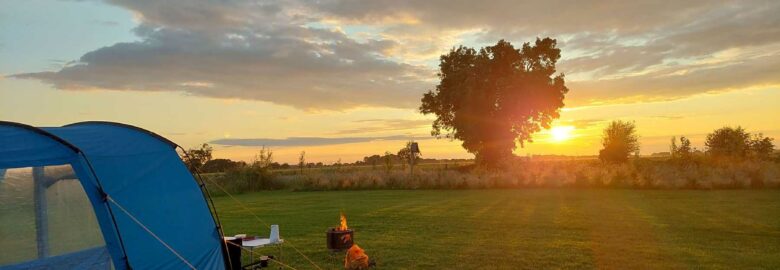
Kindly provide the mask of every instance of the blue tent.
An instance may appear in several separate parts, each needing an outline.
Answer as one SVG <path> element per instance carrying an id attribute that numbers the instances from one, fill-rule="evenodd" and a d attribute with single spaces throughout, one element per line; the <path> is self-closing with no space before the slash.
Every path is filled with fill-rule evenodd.
<path id="1" fill-rule="evenodd" d="M 134 126 L 108 122 L 84 122 L 58 127 L 38 128 L 17 123 L 0 121 L 0 240 L 0 269 L 109 269 L 113 265 L 114 269 L 224 269 L 226 256 L 219 223 L 211 209 L 202 182 L 198 183 L 180 159 L 176 151 L 177 145 L 161 136 Z"/>

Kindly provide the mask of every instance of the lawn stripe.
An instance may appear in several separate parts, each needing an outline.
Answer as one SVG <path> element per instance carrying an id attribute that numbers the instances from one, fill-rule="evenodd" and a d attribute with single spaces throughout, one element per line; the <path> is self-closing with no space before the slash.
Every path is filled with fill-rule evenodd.
<path id="1" fill-rule="evenodd" d="M 627 199 L 621 194 L 616 194 L 605 191 L 590 194 L 589 199 L 584 210 L 589 216 L 598 217 L 589 219 L 590 226 L 591 247 L 593 251 L 595 266 L 600 269 L 651 269 L 657 262 L 664 262 L 666 268 L 682 268 L 675 261 L 673 257 L 665 256 L 660 249 L 660 245 L 653 227 L 641 218 L 636 211 L 632 210 L 631 205 L 632 201 Z"/>

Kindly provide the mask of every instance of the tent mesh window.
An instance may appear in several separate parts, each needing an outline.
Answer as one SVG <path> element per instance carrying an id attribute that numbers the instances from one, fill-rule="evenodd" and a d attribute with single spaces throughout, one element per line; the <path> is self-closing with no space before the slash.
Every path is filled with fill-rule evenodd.
<path id="1" fill-rule="evenodd" d="M 91 204 L 73 170 L 69 164 L 56 166 L 32 167 L 0 170 L 0 251 L 0 270 L 37 268 L 48 269 L 112 269 L 112 264 Z"/>

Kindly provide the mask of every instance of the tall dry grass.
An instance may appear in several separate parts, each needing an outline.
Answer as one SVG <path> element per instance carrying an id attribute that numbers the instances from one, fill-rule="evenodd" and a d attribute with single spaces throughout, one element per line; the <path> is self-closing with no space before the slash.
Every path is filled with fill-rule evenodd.
<path id="1" fill-rule="evenodd" d="M 207 185 L 218 184 L 232 193 L 274 189 L 288 189 L 302 191 L 329 190 L 402 189 L 482 189 L 505 188 L 622 188 L 645 189 L 728 189 L 751 188 L 780 188 L 780 164 L 768 161 L 746 161 L 714 164 L 701 162 L 683 164 L 666 160 L 640 158 L 621 165 L 604 164 L 596 160 L 542 160 L 518 161 L 507 169 L 499 171 L 484 170 L 465 165 L 418 166 L 412 176 L 407 166 L 403 171 L 399 165 L 391 170 L 381 167 L 343 166 L 321 169 L 309 169 L 294 173 L 284 171 L 280 173 L 267 170 L 259 170 L 250 166 L 230 171 L 224 174 L 207 175 Z"/>

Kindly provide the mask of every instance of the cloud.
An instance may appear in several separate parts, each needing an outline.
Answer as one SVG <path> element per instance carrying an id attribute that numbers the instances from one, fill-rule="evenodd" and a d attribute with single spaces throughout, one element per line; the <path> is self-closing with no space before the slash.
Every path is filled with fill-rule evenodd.
<path id="1" fill-rule="evenodd" d="M 390 59 L 382 53 L 398 45 L 391 41 L 372 39 L 358 42 L 337 29 L 329 29 L 305 26 L 305 20 L 274 8 L 244 6 L 181 3 L 177 1 L 122 2 L 116 1 L 118 5 L 130 8 L 139 14 L 143 24 L 134 30 L 142 41 L 116 44 L 95 50 L 84 55 L 75 63 L 54 72 L 36 72 L 16 74 L 10 77 L 42 80 L 59 89 L 70 90 L 101 89 L 131 91 L 180 91 L 188 94 L 211 97 L 262 100 L 303 109 L 343 109 L 365 106 L 388 107 L 412 107 L 417 105 L 421 94 L 429 87 L 429 80 L 434 77 L 433 69 L 402 63 Z M 258 13 L 253 10 L 265 10 Z"/>
<path id="2" fill-rule="evenodd" d="M 499 0 L 488 3 L 438 0 L 422 1 L 401 0 L 389 1 L 328 0 L 314 1 L 150 1 L 111 0 L 107 2 L 133 11 L 140 24 L 135 31 L 141 41 L 116 44 L 94 50 L 54 72 L 33 72 L 10 75 L 14 78 L 38 79 L 64 90 L 102 89 L 128 91 L 177 91 L 199 96 L 267 101 L 307 110 L 339 110 L 364 106 L 410 108 L 418 106 L 421 94 L 436 85 L 435 66 L 438 55 L 459 44 L 482 46 L 503 38 L 519 44 L 541 35 L 558 38 L 563 55 L 558 69 L 566 74 L 571 91 L 566 102 L 569 106 L 610 103 L 625 103 L 675 99 L 708 92 L 727 91 L 759 85 L 780 85 L 780 5 L 779 1 L 682 1 L 673 5 L 657 1 L 623 1 L 611 0 L 585 4 L 577 1 L 560 2 Z"/>
<path id="3" fill-rule="evenodd" d="M 423 140 L 434 139 L 433 137 L 417 136 L 392 135 L 394 136 L 361 137 L 291 137 L 283 139 L 259 138 L 235 139 L 220 139 L 209 142 L 211 144 L 230 146 L 276 146 L 280 147 L 299 146 L 314 146 L 331 145 L 357 143 L 377 141 L 400 140 Z"/>
<path id="4" fill-rule="evenodd" d="M 423 81 L 430 74 L 428 70 L 376 57 L 377 53 L 392 44 L 382 41 L 356 42 L 338 32 L 294 27 L 286 30 L 268 29 L 296 36 L 288 37 L 277 35 L 260 36 L 255 32 L 232 33 L 238 38 L 213 39 L 192 32 L 164 29 L 139 29 L 145 39 L 141 42 L 121 43 L 84 54 L 77 64 L 64 67 L 60 71 L 17 74 L 12 77 L 39 79 L 53 84 L 56 88 L 70 90 L 95 89 L 150 91 L 182 91 L 189 94 L 211 97 L 261 100 L 306 109 L 339 109 L 363 106 L 414 107 L 425 88 Z M 309 42 L 305 39 L 322 39 L 328 41 L 321 43 Z"/>
<path id="5" fill-rule="evenodd" d="M 600 119 L 582 119 L 580 120 L 573 120 L 568 122 L 560 123 L 563 124 L 568 124 L 573 126 L 578 129 L 585 129 L 590 127 L 595 126 L 608 120 Z"/>
<path id="6" fill-rule="evenodd" d="M 398 27 L 413 29 L 428 28 L 433 36 L 436 31 L 458 29 L 481 29 L 475 39 L 487 45 L 501 39 L 523 42 L 538 36 L 551 36 L 559 39 L 564 54 L 558 69 L 568 75 L 571 92 L 567 105 L 584 105 L 598 103 L 616 103 L 676 99 L 700 93 L 740 89 L 755 85 L 780 84 L 780 78 L 775 58 L 780 57 L 780 17 L 780 1 L 684 1 L 672 5 L 656 1 L 603 1 L 585 4 L 576 1 L 552 2 L 546 1 L 522 2 L 507 0 L 492 1 L 488 4 L 466 1 L 403 1 L 316 1 L 318 8 L 335 17 L 369 24 L 373 21 L 386 21 L 390 18 L 413 18 L 414 24 L 405 24 Z M 719 59 L 722 54 L 734 51 L 757 51 L 766 53 L 759 57 L 735 57 Z M 700 62 L 724 61 L 717 66 Z M 733 78 L 729 75 L 734 71 L 740 73 Z"/>
<path id="7" fill-rule="evenodd" d="M 685 116 L 679 115 L 659 115 L 657 116 L 653 116 L 652 118 L 662 119 L 667 120 L 678 120 L 686 118 Z"/>
<path id="8" fill-rule="evenodd" d="M 570 88 L 580 90 L 576 93 L 572 93 L 582 104 L 595 103 L 624 103 L 667 100 L 687 97 L 695 94 L 742 89 L 754 86 L 775 86 L 780 85 L 780 54 L 753 58 L 743 58 L 716 65 L 691 65 L 672 67 L 635 76 L 630 76 L 613 79 L 580 81 L 568 83 Z"/>
<path id="9" fill-rule="evenodd" d="M 339 130 L 334 133 L 339 135 L 348 134 L 371 133 L 375 132 L 394 131 L 415 129 L 431 125 L 433 120 L 421 120 L 399 119 L 366 119 L 364 120 L 353 121 L 359 125 L 359 127 L 348 129 Z"/>
<path id="10" fill-rule="evenodd" d="M 710 2 L 702 1 L 687 1 L 674 4 L 674 10 L 670 9 L 669 4 L 655 1 L 623 1 L 615 0 L 584 4 L 577 1 L 561 1 L 553 3 L 546 1 L 532 1 L 520 2 L 512 0 L 500 0 L 488 2 L 434 0 L 428 1 L 401 0 L 373 1 L 346 0 L 309 1 L 318 9 L 338 18 L 343 18 L 364 23 L 394 21 L 392 20 L 434 25 L 440 28 L 470 28 L 475 26 L 508 32 L 521 32 L 533 35 L 546 31 L 578 32 L 598 29 L 617 30 L 621 32 L 634 32 L 646 30 L 656 24 L 688 19 L 683 16 L 714 5 Z"/>

